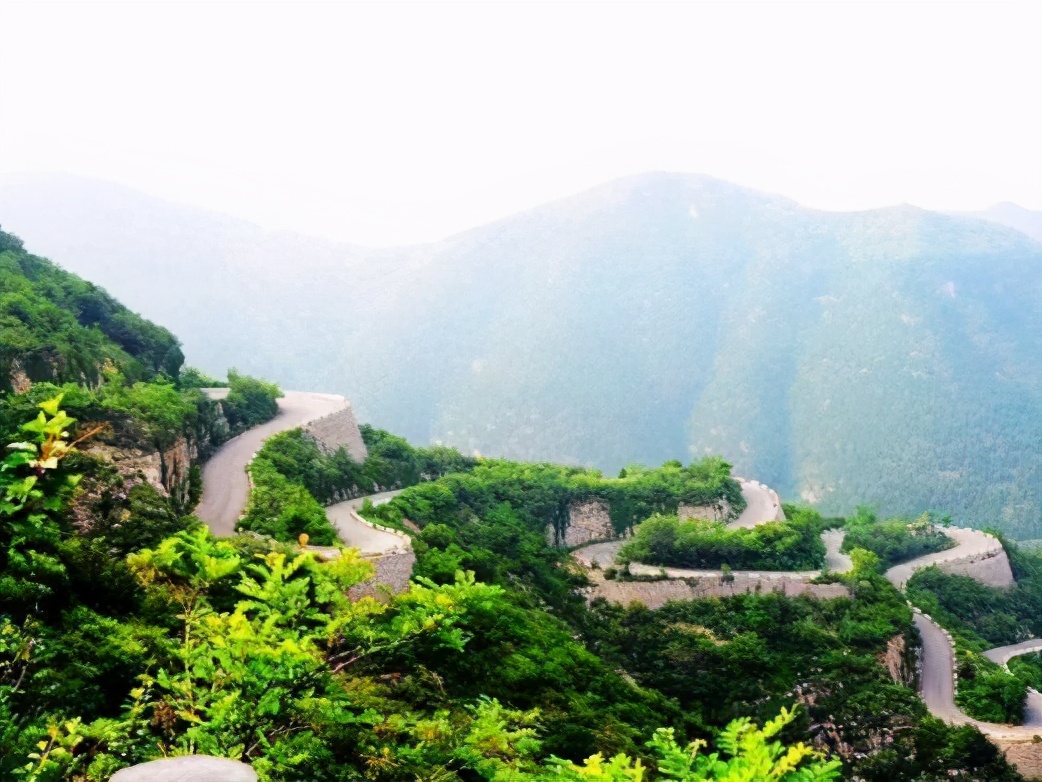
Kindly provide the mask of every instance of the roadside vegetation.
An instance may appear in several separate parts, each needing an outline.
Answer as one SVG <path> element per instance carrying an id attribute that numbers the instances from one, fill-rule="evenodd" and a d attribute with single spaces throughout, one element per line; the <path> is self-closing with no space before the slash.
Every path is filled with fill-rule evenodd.
<path id="1" fill-rule="evenodd" d="M 989 587 L 965 576 L 947 574 L 935 567 L 923 569 L 914 575 L 907 584 L 908 597 L 953 634 L 956 643 L 959 684 L 957 703 L 971 716 L 985 721 L 1018 724 L 1023 721 L 1023 705 L 1027 686 L 1036 686 L 1037 678 L 1032 671 L 1030 662 L 1011 661 L 1008 672 L 983 656 L 983 652 L 994 647 L 1014 644 L 1029 638 L 1042 636 L 1042 552 L 1023 550 L 1008 541 L 1003 541 L 1017 581 L 1016 586 L 1008 590 Z"/>
<path id="2" fill-rule="evenodd" d="M 23 439 L 5 456 L 0 474 L 3 515 L 0 527 L 0 759 L 4 778 L 105 780 L 126 764 L 188 751 L 246 759 L 265 781 L 299 776 L 326 781 L 359 775 L 375 781 L 419 777 L 531 780 L 570 778 L 644 779 L 642 765 L 655 760 L 664 778 L 721 779 L 756 773 L 786 780 L 797 767 L 815 780 L 838 779 L 840 764 L 795 741 L 786 749 L 772 741 L 794 718 L 786 711 L 759 730 L 747 720 L 736 721 L 720 734 L 714 756 L 679 742 L 674 728 L 655 732 L 664 716 L 683 726 L 682 713 L 663 695 L 633 687 L 573 638 L 563 622 L 517 601 L 507 590 L 462 573 L 442 586 L 422 579 L 387 604 L 346 600 L 346 589 L 371 575 L 370 566 L 348 553 L 331 563 L 320 563 L 304 552 L 254 539 L 214 540 L 206 529 L 194 524 L 124 558 L 106 558 L 104 587 L 75 583 L 79 548 L 65 533 L 64 510 L 81 479 L 66 467 L 74 452 L 75 423 L 53 398 L 40 403 L 40 414 L 22 428 Z"/>
<path id="3" fill-rule="evenodd" d="M 620 563 L 635 562 L 681 568 L 716 569 L 725 565 L 734 570 L 770 570 L 793 571 L 820 569 L 824 565 L 825 547 L 820 538 L 824 522 L 820 515 L 810 509 L 792 509 L 788 520 L 765 523 L 752 528 L 728 528 L 725 523 L 700 519 L 680 520 L 675 516 L 655 515 L 636 527 L 633 538 L 622 547 L 617 558 Z"/>
<path id="4" fill-rule="evenodd" d="M 447 449 L 420 449 L 377 429 L 364 431 L 373 464 L 351 465 L 340 455 L 318 456 L 297 433 L 274 439 L 254 463 L 268 533 L 217 540 L 189 513 L 199 494 L 198 459 L 237 430 L 275 413 L 278 388 L 230 373 L 230 403 L 209 401 L 197 390 L 214 379 L 181 369 L 177 351 L 162 359 L 167 333 L 111 310 L 109 325 L 85 325 L 76 285 L 57 275 L 38 288 L 27 268 L 53 275 L 2 234 L 0 244 L 16 283 L 51 304 L 6 310 L 2 327 L 43 337 L 2 356 L 19 362 L 34 386 L 0 404 L 0 669 L 0 780 L 106 782 L 118 768 L 163 756 L 202 752 L 248 761 L 264 782 L 288 779 L 465 782 L 722 780 L 802 782 L 854 777 L 871 782 L 947 779 L 1014 782 L 1019 778 L 996 749 L 973 727 L 953 728 L 927 716 L 909 681 L 915 636 L 904 599 L 881 575 L 881 558 L 862 548 L 852 550 L 853 572 L 839 576 L 851 596 L 819 601 L 758 594 L 673 604 L 659 611 L 587 602 L 587 576 L 564 551 L 550 545 L 575 502 L 608 502 L 615 532 L 630 530 L 655 515 L 675 515 L 680 504 L 714 506 L 732 516 L 743 507 L 739 488 L 722 459 L 629 468 L 615 479 L 587 469 L 466 458 Z M 349 550 L 333 561 L 321 562 L 295 544 L 296 534 L 322 534 L 321 502 L 354 488 L 408 486 L 393 502 L 366 510 L 372 519 L 410 531 L 418 559 L 413 582 L 402 595 L 350 601 L 348 590 L 373 576 L 372 566 Z M 176 449 L 189 460 L 161 468 L 171 484 L 146 478 L 137 459 L 157 456 L 157 449 Z M 1034 559 L 1014 558 L 1018 575 L 1031 571 Z"/>
<path id="5" fill-rule="evenodd" d="M 847 519 L 844 527 L 846 536 L 842 550 L 847 553 L 858 547 L 871 551 L 879 557 L 885 569 L 906 561 L 953 547 L 955 543 L 936 527 L 934 518 L 928 513 L 924 513 L 913 521 L 900 518 L 881 520 L 867 507 L 859 507 L 855 515 Z"/>

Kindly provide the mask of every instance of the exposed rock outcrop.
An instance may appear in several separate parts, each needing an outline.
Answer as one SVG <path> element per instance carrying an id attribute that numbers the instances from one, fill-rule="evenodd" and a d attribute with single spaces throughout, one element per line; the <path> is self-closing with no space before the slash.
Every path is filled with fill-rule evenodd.
<path id="1" fill-rule="evenodd" d="M 904 635 L 896 635 L 888 641 L 886 652 L 882 656 L 881 663 L 887 670 L 892 680 L 897 683 L 916 689 L 918 680 L 917 669 L 917 658 L 916 649 L 909 649 Z"/>
<path id="2" fill-rule="evenodd" d="M 132 482 L 137 479 L 142 479 L 164 494 L 181 504 L 188 503 L 188 483 L 189 471 L 199 455 L 196 446 L 180 435 L 169 448 L 150 450 L 138 447 L 121 447 L 100 443 L 91 444 L 85 450 L 88 454 L 99 457 L 112 464 L 125 480 Z"/>

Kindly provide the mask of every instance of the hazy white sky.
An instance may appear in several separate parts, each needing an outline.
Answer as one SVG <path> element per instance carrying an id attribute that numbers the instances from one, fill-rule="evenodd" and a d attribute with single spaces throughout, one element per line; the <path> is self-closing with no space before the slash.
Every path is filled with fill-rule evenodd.
<path id="1" fill-rule="evenodd" d="M 160 196 L 248 218 L 265 225 L 373 245 L 432 240 L 615 178 L 650 170 L 702 172 L 828 209 L 866 208 L 908 201 L 928 208 L 976 209 L 1004 199 L 1042 210 L 1042 2 L 833 2 L 824 3 L 434 3 L 8 3 L 0 3 L 0 171 L 67 171 L 121 182 Z"/>

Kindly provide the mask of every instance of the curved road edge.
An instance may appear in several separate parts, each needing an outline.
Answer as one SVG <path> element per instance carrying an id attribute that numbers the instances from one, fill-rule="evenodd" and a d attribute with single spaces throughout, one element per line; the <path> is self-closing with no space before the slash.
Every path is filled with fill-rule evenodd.
<path id="1" fill-rule="evenodd" d="M 207 525 L 216 537 L 234 535 L 236 525 L 244 510 L 249 496 L 249 483 L 246 467 L 268 437 L 300 426 L 310 421 L 348 407 L 348 402 L 343 396 L 308 392 L 287 391 L 277 401 L 279 412 L 270 421 L 252 428 L 223 444 L 204 465 L 202 498 L 194 514 Z"/>

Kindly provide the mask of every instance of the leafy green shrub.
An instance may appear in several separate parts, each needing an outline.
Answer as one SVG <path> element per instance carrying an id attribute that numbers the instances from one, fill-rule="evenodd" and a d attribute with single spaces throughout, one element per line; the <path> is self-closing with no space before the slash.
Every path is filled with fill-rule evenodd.
<path id="1" fill-rule="evenodd" d="M 192 388 L 206 388 L 227 387 L 228 383 L 224 381 L 220 381 L 207 375 L 200 370 L 194 367 L 185 366 L 180 371 L 178 378 L 178 386 L 183 389 Z"/>
<path id="2" fill-rule="evenodd" d="M 1042 691 L 1042 652 L 1014 657 L 1006 664 L 1012 674 L 1016 676 L 1028 686 L 1038 691 Z"/>
<path id="3" fill-rule="evenodd" d="M 239 522 L 240 528 L 269 536 L 279 541 L 290 542 L 297 540 L 301 534 L 307 534 L 314 545 L 333 545 L 336 539 L 336 532 L 326 515 L 325 510 L 303 485 L 291 481 L 279 472 L 271 461 L 258 455 L 248 467 L 253 485 L 245 515 Z"/>
<path id="4" fill-rule="evenodd" d="M 1022 679 L 1004 671 L 1001 667 L 980 655 L 964 651 L 959 654 L 958 667 L 958 690 L 955 702 L 970 716 L 983 721 L 998 723 L 1021 724 L 1023 720 L 1023 709 L 1027 686 Z"/>
<path id="5" fill-rule="evenodd" d="M 826 550 L 820 539 L 820 518 L 812 511 L 803 511 L 796 518 L 759 525 L 753 528 L 729 528 L 723 523 L 696 519 L 683 521 L 674 516 L 654 516 L 637 527 L 633 538 L 623 546 L 618 555 L 619 561 L 635 561 L 650 564 L 690 568 L 719 568 L 725 565 L 738 570 L 760 569 L 773 570 L 806 570 L 821 568 Z"/>
<path id="6" fill-rule="evenodd" d="M 227 397 L 222 402 L 226 416 L 234 432 L 239 432 L 274 418 L 278 411 L 277 399 L 283 395 L 277 385 L 237 373 L 233 368 L 228 373 L 228 383 L 230 390 Z"/>
<path id="7" fill-rule="evenodd" d="M 859 508 L 856 515 L 848 519 L 845 526 L 846 535 L 842 549 L 846 553 L 856 548 L 862 548 L 873 552 L 879 557 L 885 569 L 902 562 L 953 547 L 956 542 L 934 527 L 930 515 L 925 512 L 913 522 L 898 518 L 880 521 L 867 509 Z"/>

